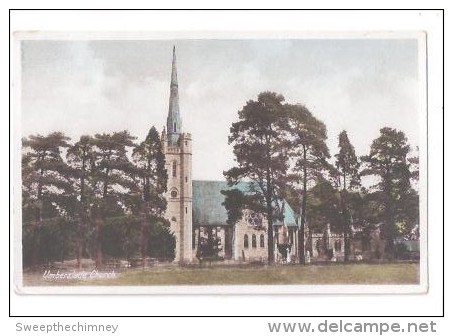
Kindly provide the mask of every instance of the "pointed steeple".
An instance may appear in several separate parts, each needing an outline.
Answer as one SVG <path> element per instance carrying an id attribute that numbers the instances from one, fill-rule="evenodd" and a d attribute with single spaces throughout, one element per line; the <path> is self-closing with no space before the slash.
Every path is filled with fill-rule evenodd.
<path id="1" fill-rule="evenodd" d="M 178 86 L 177 79 L 177 73 L 176 62 L 176 58 L 175 45 L 173 48 L 172 71 L 171 78 L 171 86 Z"/>
<path id="2" fill-rule="evenodd" d="M 177 77 L 176 58 L 175 45 L 173 48 L 173 53 L 172 68 L 170 88 L 169 109 L 167 119 L 167 125 L 168 145 L 176 145 L 178 141 L 179 137 L 182 132 L 182 123 L 180 115 L 179 105 L 179 101 L 178 86 Z"/>

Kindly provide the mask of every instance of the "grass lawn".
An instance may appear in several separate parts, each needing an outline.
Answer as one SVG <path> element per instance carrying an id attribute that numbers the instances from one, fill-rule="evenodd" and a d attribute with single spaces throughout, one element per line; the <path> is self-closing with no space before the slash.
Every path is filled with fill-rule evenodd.
<path id="1" fill-rule="evenodd" d="M 232 266 L 224 267 L 220 266 L 200 268 L 194 267 L 160 266 L 147 269 L 132 269 L 118 273 L 116 277 L 111 279 L 67 280 L 47 280 L 43 278 L 43 273 L 31 272 L 24 272 L 24 286 L 69 286 L 73 285 L 82 286 L 86 285 L 93 286 L 143 286 L 166 285 L 272 285 L 299 284 L 419 284 L 419 264 L 413 263 L 367 264 L 339 264 L 301 266 L 297 265 L 255 266 Z"/>

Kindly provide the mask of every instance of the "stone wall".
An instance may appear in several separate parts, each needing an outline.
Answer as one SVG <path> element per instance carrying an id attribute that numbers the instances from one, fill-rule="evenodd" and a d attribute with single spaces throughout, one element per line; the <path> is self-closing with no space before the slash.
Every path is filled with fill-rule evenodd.
<path id="1" fill-rule="evenodd" d="M 233 259 L 237 261 L 247 262 L 254 261 L 263 261 L 267 260 L 267 232 L 265 229 L 265 224 L 262 218 L 258 218 L 252 223 L 249 217 L 250 211 L 245 210 L 243 218 L 236 224 L 233 236 Z M 264 239 L 264 245 L 261 244 L 261 235 Z M 256 245 L 253 245 L 253 238 L 254 236 Z"/>

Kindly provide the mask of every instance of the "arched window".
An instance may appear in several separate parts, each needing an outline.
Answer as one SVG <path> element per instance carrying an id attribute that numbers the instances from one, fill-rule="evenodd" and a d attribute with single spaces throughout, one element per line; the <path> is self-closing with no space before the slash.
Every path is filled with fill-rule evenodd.
<path id="1" fill-rule="evenodd" d="M 176 132 L 176 122 L 174 122 L 173 127 L 173 132 L 177 133 Z"/>
<path id="2" fill-rule="evenodd" d="M 256 236 L 254 233 L 252 236 L 252 248 L 256 248 L 257 246 Z"/>
<path id="3" fill-rule="evenodd" d="M 248 236 L 246 233 L 244 236 L 244 248 L 247 249 L 248 249 L 249 245 Z"/>
<path id="4" fill-rule="evenodd" d="M 264 234 L 261 234 L 260 237 L 260 247 L 263 248 L 265 247 Z"/>
<path id="5" fill-rule="evenodd" d="M 172 190 L 171 193 L 171 197 L 173 198 L 177 198 L 178 194 L 177 190 Z"/>
<path id="6" fill-rule="evenodd" d="M 177 164 L 175 160 L 172 164 L 172 176 L 175 177 L 176 177 Z"/>
<path id="7" fill-rule="evenodd" d="M 337 251 L 341 251 L 341 241 L 336 241 L 335 244 L 335 250 Z"/>

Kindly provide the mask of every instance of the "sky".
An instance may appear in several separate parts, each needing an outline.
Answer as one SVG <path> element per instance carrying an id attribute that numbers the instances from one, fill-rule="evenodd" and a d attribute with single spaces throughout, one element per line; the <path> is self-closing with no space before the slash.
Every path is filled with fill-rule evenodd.
<path id="1" fill-rule="evenodd" d="M 338 134 L 345 129 L 358 155 L 365 155 L 382 127 L 393 127 L 404 132 L 412 148 L 418 145 L 423 112 L 420 108 L 421 76 L 419 72 L 417 39 L 273 39 L 223 40 L 210 39 L 188 40 L 143 40 L 139 41 L 115 40 L 105 41 L 93 40 L 75 41 L 29 40 L 21 41 L 21 115 L 23 136 L 61 131 L 76 141 L 82 135 L 127 130 L 141 142 L 152 125 L 161 131 L 167 120 L 172 51 L 176 45 L 180 106 L 183 130 L 193 135 L 193 179 L 223 180 L 222 172 L 234 166 L 233 150 L 228 144 L 229 127 L 247 101 L 256 98 L 260 92 L 271 91 L 283 94 L 287 103 L 302 103 L 319 119 L 326 124 L 328 135 L 327 143 L 332 156 L 338 152 Z"/>

